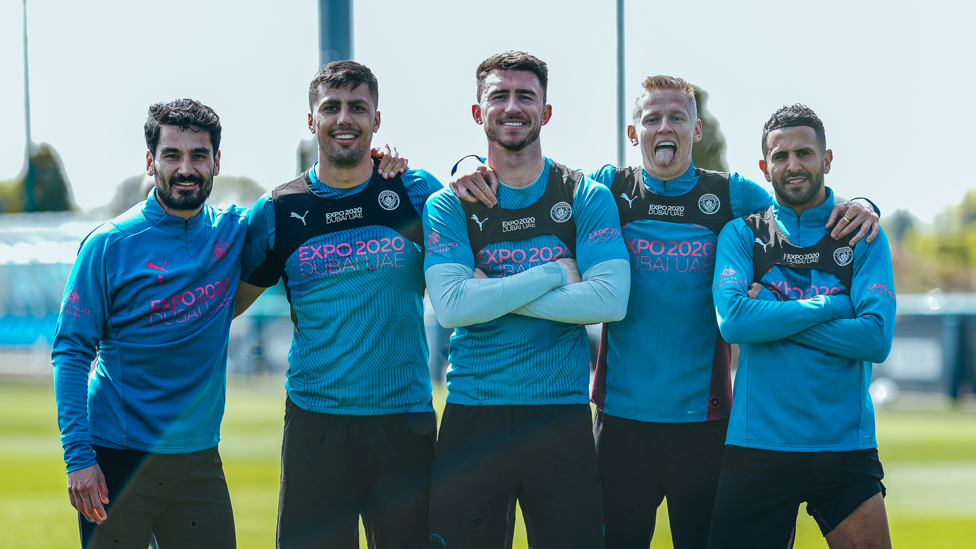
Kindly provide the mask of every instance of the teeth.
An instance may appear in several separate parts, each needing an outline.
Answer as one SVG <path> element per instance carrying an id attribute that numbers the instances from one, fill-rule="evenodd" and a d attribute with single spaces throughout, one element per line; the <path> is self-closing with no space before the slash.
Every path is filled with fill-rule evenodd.
<path id="1" fill-rule="evenodd" d="M 503 122 L 502 125 L 511 126 L 518 126 L 525 125 L 521 122 Z"/>
<path id="2" fill-rule="evenodd" d="M 667 141 L 659 144 L 658 147 L 665 146 L 669 146 L 676 147 L 675 143 L 668 141 Z"/>

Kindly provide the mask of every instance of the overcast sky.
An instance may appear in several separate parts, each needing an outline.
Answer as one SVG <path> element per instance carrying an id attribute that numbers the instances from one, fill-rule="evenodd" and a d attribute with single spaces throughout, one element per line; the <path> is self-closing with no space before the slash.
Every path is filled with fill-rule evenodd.
<path id="1" fill-rule="evenodd" d="M 936 0 L 927 2 L 826 0 L 815 3 L 754 0 L 694 2 L 691 13 L 683 2 L 626 1 L 626 61 L 628 102 L 638 95 L 642 78 L 654 74 L 678 75 L 704 88 L 729 145 L 725 156 L 731 169 L 765 185 L 759 168 L 761 129 L 770 114 L 782 105 L 800 102 L 812 107 L 824 121 L 834 163 L 826 182 L 844 196 L 868 195 L 888 214 L 905 208 L 925 222 L 960 199 L 976 180 L 965 167 L 976 146 L 976 111 L 968 103 L 975 84 L 974 2 Z M 295 176 L 297 142 L 306 137 L 307 86 L 318 65 L 317 0 L 253 1 L 27 0 L 33 141 L 52 144 L 62 157 L 77 203 L 85 209 L 107 203 L 119 182 L 146 169 L 142 127 L 150 103 L 191 96 L 213 107 L 223 122 L 221 174 L 249 176 L 269 189 Z M 414 167 L 427 169 L 445 183 L 452 163 L 462 155 L 485 151 L 484 131 L 471 120 L 475 67 L 489 55 L 508 49 L 526 50 L 549 63 L 549 99 L 554 115 L 542 133 L 543 152 L 563 163 L 589 171 L 616 160 L 615 0 L 496 0 L 354 1 L 354 58 L 370 67 L 379 78 L 382 125 L 373 142 L 395 144 Z M 0 180 L 13 178 L 22 170 L 24 146 L 22 0 L 0 0 Z M 639 151 L 629 147 L 628 163 L 639 164 Z"/>

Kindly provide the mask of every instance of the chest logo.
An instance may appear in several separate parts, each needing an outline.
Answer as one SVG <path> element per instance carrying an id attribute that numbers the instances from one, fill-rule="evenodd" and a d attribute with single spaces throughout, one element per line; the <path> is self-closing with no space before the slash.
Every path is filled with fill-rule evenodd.
<path id="1" fill-rule="evenodd" d="M 476 214 L 472 214 L 471 219 L 478 223 L 479 228 L 479 232 L 483 230 L 483 224 L 486 220 L 487 222 L 487 217 L 483 220 L 479 220 Z"/>
<path id="2" fill-rule="evenodd" d="M 214 245 L 212 249 L 211 258 L 216 262 L 221 260 L 226 254 L 229 248 L 229 244 L 223 241 L 217 240 Z"/>
<path id="3" fill-rule="evenodd" d="M 628 201 L 629 208 L 632 208 L 632 203 L 635 198 L 632 198 L 628 197 L 625 193 L 621 193 L 620 197 Z"/>
<path id="4" fill-rule="evenodd" d="M 756 238 L 755 238 L 754 242 L 762 246 L 765 253 L 767 251 L 766 248 L 769 244 L 770 243 L 766 243 L 762 242 L 758 237 Z"/>
<path id="5" fill-rule="evenodd" d="M 570 219 L 572 215 L 572 207 L 566 202 L 559 202 L 552 207 L 550 213 L 553 220 L 558 223 L 562 223 Z"/>
<path id="6" fill-rule="evenodd" d="M 717 213 L 721 206 L 721 201 L 717 196 L 711 193 L 709 193 L 701 196 L 698 203 L 700 210 L 707 215 L 711 215 Z"/>
<path id="7" fill-rule="evenodd" d="M 305 218 L 307 215 L 308 211 L 306 211 L 305 214 L 301 215 L 297 214 L 297 212 L 292 212 L 290 213 L 290 217 L 300 219 L 305 227 L 307 224 Z"/>
<path id="8" fill-rule="evenodd" d="M 851 263 L 853 259 L 853 252 L 851 248 L 845 246 L 834 251 L 833 256 L 836 263 L 840 266 L 845 266 Z"/>
<path id="9" fill-rule="evenodd" d="M 165 273 L 169 273 L 165 268 L 167 261 L 164 261 L 162 266 L 158 266 L 151 262 L 147 262 L 147 267 L 161 271 Z M 164 279 L 163 275 L 159 273 L 158 278 L 158 284 L 162 284 Z"/>
<path id="10" fill-rule="evenodd" d="M 390 211 L 394 210 L 399 206 L 400 200 L 399 196 L 395 191 L 385 190 L 379 194 L 378 201 L 379 205 L 384 209 Z"/>

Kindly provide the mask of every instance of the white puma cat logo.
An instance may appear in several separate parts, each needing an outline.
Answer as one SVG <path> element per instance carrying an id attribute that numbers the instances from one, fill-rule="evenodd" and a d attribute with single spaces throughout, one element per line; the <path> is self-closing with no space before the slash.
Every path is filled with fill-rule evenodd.
<path id="1" fill-rule="evenodd" d="M 766 249 L 766 248 L 768 244 L 763 242 L 757 237 L 755 240 L 755 243 L 761 244 L 765 253 Z"/>
<path id="2" fill-rule="evenodd" d="M 487 220 L 487 216 L 485 220 L 479 220 L 476 214 L 472 214 L 471 218 L 477 222 L 479 226 L 479 231 L 483 230 L 483 223 Z"/>
<path id="3" fill-rule="evenodd" d="M 628 201 L 629 207 L 633 208 L 632 207 L 632 203 L 635 198 L 631 198 L 626 195 L 625 193 L 621 193 L 621 197 Z"/>
<path id="4" fill-rule="evenodd" d="M 295 212 L 291 212 L 290 217 L 292 217 L 300 219 L 303 223 L 303 225 L 307 226 L 307 224 L 305 220 L 305 218 L 307 215 L 308 211 L 306 211 L 304 215 L 300 215 Z"/>

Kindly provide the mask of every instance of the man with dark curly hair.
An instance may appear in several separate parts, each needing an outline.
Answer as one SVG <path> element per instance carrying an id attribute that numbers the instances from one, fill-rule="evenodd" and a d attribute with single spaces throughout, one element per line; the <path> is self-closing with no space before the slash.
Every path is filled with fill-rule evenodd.
<path id="1" fill-rule="evenodd" d="M 84 240 L 66 286 L 53 349 L 55 393 L 71 503 L 78 511 L 82 547 L 146 548 L 153 533 L 161 547 L 231 548 L 236 546 L 232 508 L 217 446 L 224 407 L 228 333 L 234 310 L 233 301 L 241 270 L 240 257 L 247 231 L 244 210 L 233 206 L 222 211 L 205 204 L 220 166 L 220 119 L 210 108 L 192 99 L 152 105 L 145 125 L 147 173 L 155 178 L 155 188 L 144 202 L 99 227 Z"/>
<path id="2" fill-rule="evenodd" d="M 824 185 L 824 177 L 830 170 L 834 152 L 826 148 L 824 125 L 811 109 L 797 104 L 775 112 L 763 130 L 761 169 L 773 187 L 776 202 L 765 210 L 734 220 L 723 228 L 718 238 L 713 293 L 719 327 L 724 338 L 742 347 L 708 545 L 712 549 L 755 549 L 792 547 L 798 505 L 806 503 L 806 512 L 816 520 L 830 548 L 891 548 L 884 503 L 883 470 L 878 456 L 873 407 L 868 391 L 874 363 L 884 362 L 891 348 L 895 319 L 895 296 L 889 244 L 882 229 L 874 240 L 851 243 L 832 239 L 824 226 L 835 203 L 834 191 Z"/>

